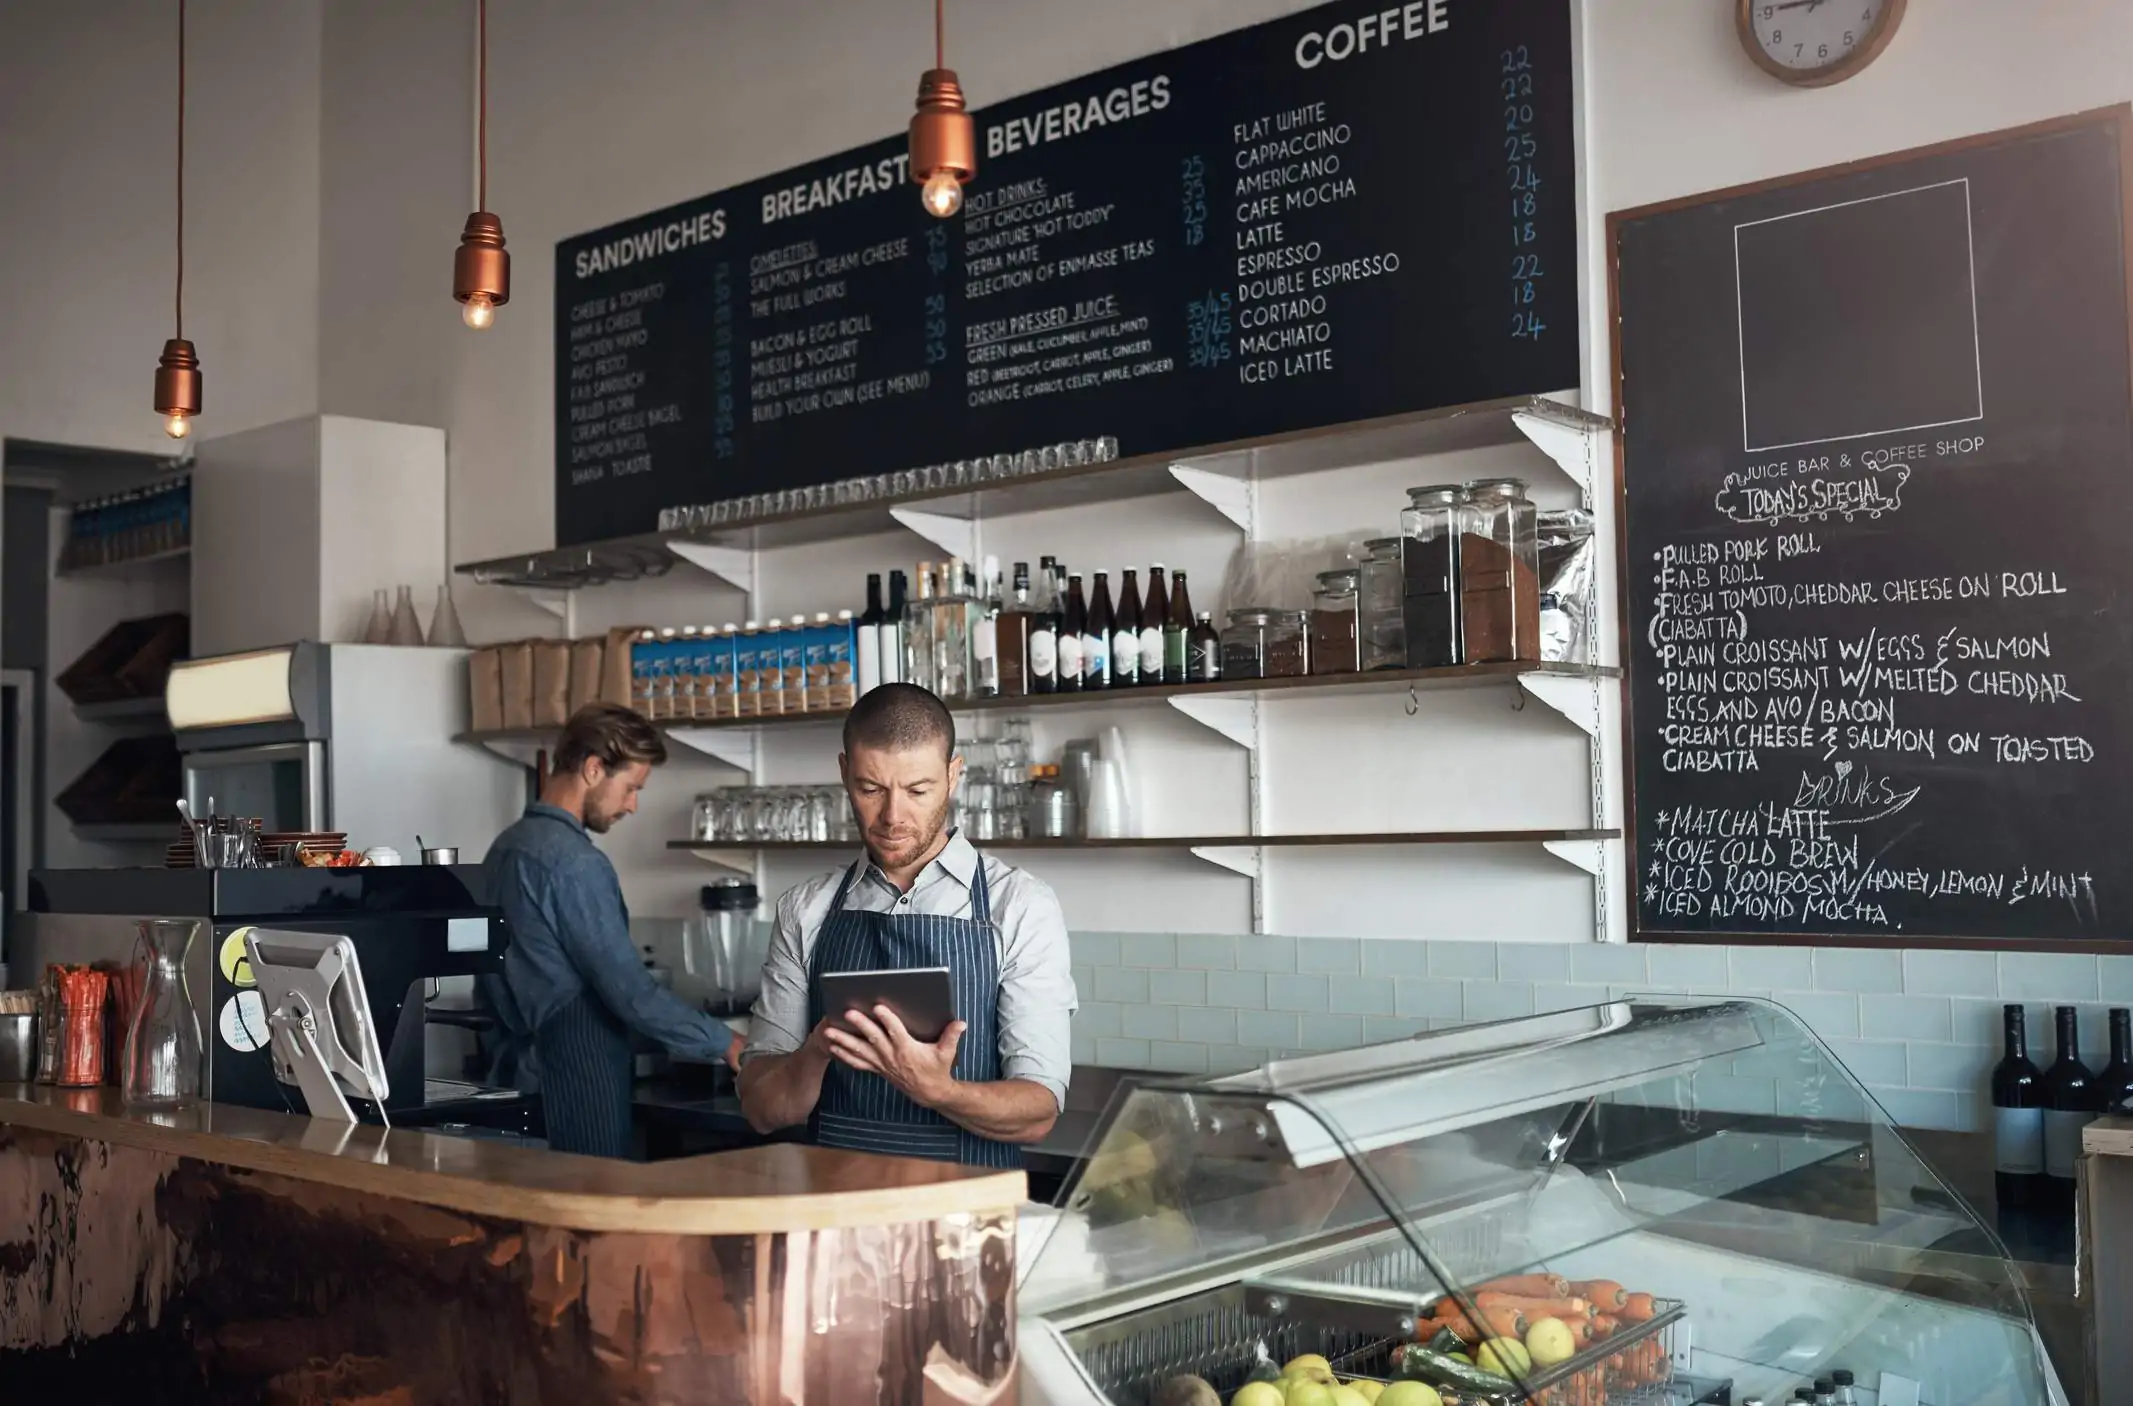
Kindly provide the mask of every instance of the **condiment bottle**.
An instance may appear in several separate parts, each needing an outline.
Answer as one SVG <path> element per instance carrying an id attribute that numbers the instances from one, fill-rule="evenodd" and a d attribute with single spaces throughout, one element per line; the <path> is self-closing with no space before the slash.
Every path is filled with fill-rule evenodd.
<path id="1" fill-rule="evenodd" d="M 1834 1406 L 1834 1385 L 1831 1378 L 1817 1378 L 1813 1384 L 1813 1399 L 1816 1406 Z"/>
<path id="2" fill-rule="evenodd" d="M 1856 1406 L 1855 1377 L 1851 1371 L 1844 1369 L 1837 1369 L 1830 1374 L 1834 1389 L 1834 1406 Z"/>

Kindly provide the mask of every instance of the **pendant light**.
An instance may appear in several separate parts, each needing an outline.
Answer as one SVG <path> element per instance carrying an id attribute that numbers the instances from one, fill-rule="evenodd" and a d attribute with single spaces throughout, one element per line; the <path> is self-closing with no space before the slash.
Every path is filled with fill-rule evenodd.
<path id="1" fill-rule="evenodd" d="M 500 220 L 486 208 L 486 0 L 477 0 L 478 30 L 477 209 L 468 216 L 454 260 L 454 297 L 462 306 L 462 317 L 466 326 L 479 332 L 492 326 L 496 309 L 510 300 L 510 261 Z"/>
<path id="2" fill-rule="evenodd" d="M 975 132 L 956 73 L 945 67 L 943 0 L 936 0 L 936 65 L 921 76 L 915 114 L 909 125 L 909 167 L 913 181 L 922 182 L 922 205 L 931 215 L 944 219 L 954 216 L 963 206 L 962 186 L 974 177 L 976 168 Z"/>
<path id="3" fill-rule="evenodd" d="M 202 411 L 202 376 L 194 345 L 182 336 L 184 247 L 183 232 L 185 77 L 185 0 L 178 0 L 178 90 L 177 121 L 176 279 L 174 305 L 174 337 L 166 341 L 155 376 L 154 401 L 155 411 L 164 418 L 164 432 L 174 440 L 188 437 L 192 419 Z"/>

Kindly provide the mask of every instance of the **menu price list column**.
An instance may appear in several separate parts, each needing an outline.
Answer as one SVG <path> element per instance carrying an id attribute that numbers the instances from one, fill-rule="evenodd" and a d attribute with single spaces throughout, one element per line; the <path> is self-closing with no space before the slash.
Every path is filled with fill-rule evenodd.
<path id="1" fill-rule="evenodd" d="M 1537 341 L 1548 328 L 1539 311 L 1539 283 L 1547 274 L 1537 247 L 1547 215 L 1543 213 L 1539 162 L 1542 136 L 1536 124 L 1535 75 L 1528 45 L 1520 44 L 1502 51 L 1501 59 L 1504 131 L 1502 141 L 1511 214 L 1509 276 L 1511 337 Z M 1559 196 L 1551 190 L 1551 201 Z"/>

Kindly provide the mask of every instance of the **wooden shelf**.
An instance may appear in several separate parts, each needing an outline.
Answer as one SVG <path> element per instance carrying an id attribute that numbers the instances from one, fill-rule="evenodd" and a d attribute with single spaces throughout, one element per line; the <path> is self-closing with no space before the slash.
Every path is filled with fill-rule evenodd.
<path id="1" fill-rule="evenodd" d="M 1475 664 L 1445 668 L 1372 671 L 1368 673 L 1126 687 L 1096 691 L 992 697 L 949 701 L 950 711 L 958 714 L 1125 707 L 1162 702 L 1179 697 L 1267 698 L 1376 693 L 1447 691 L 1505 683 L 1529 676 L 1600 680 L 1617 678 L 1620 670 L 1607 666 L 1519 662 Z M 665 720 L 656 724 L 662 731 L 697 730 L 739 731 L 841 725 L 843 714 L 837 711 L 753 718 Z M 479 744 L 495 742 L 540 743 L 551 741 L 559 730 L 552 727 L 463 732 L 455 740 Z"/>
<path id="2" fill-rule="evenodd" d="M 180 547 L 157 553 L 115 561 L 74 566 L 55 570 L 55 576 L 64 578 L 124 575 L 133 570 L 155 564 L 189 558 L 190 547 Z"/>
<path id="3" fill-rule="evenodd" d="M 750 550 L 870 536 L 900 528 L 891 508 L 912 507 L 952 518 L 986 519 L 1184 491 L 1170 466 L 1250 453 L 1249 473 L 1267 479 L 1518 442 L 1525 438 L 1513 416 L 1523 414 L 1589 433 L 1611 432 L 1612 421 L 1547 397 L 1519 396 L 1275 436 L 1242 440 L 1026 475 L 973 487 L 945 487 L 780 515 L 686 534 L 650 532 L 457 565 L 453 570 L 485 583 L 556 591 L 665 573 L 680 559 L 666 545 L 671 540 Z"/>
<path id="4" fill-rule="evenodd" d="M 1075 850 L 1170 849 L 1261 847 L 1399 846 L 1465 844 L 1540 844 L 1619 839 L 1620 829 L 1532 829 L 1524 830 L 1197 836 L 1152 836 L 1109 838 L 1043 838 L 999 839 L 975 842 L 980 849 Z M 668 842 L 668 849 L 703 854 L 755 852 L 851 852 L 861 847 L 858 841 L 780 841 L 749 844 L 679 840 Z"/>

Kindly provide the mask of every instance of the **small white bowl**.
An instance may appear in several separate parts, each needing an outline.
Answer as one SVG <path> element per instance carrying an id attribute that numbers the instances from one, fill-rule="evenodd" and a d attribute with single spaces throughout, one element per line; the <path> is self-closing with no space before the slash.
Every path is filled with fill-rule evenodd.
<path id="1" fill-rule="evenodd" d="M 395 848 L 388 846 L 375 846 L 363 852 L 365 861 L 375 867 L 385 867 L 400 866 L 403 862 L 402 856 Z"/>

